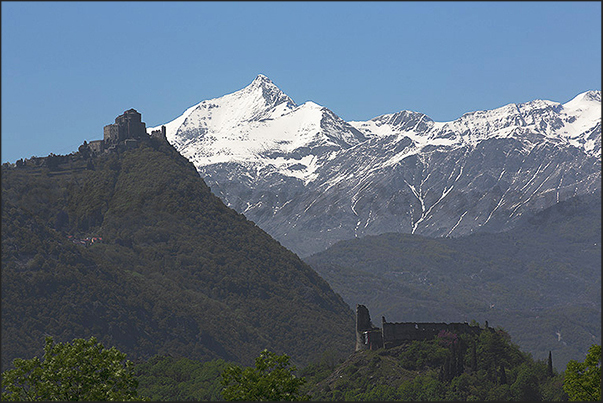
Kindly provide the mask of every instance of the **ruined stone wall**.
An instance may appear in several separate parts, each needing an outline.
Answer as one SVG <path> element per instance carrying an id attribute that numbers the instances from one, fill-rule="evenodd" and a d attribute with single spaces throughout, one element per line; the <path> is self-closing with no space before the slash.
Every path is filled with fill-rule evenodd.
<path id="1" fill-rule="evenodd" d="M 383 347 L 388 348 L 397 346 L 408 342 L 432 339 L 439 334 L 442 330 L 446 330 L 456 334 L 478 334 L 483 330 L 478 326 L 472 326 L 467 323 L 427 323 L 407 322 L 389 323 L 382 316 L 382 327 L 380 328 L 374 326 L 371 321 L 368 309 L 363 305 L 357 305 L 356 314 L 356 351 L 368 349 L 372 350 Z"/>
<path id="2" fill-rule="evenodd" d="M 104 151 L 104 140 L 96 140 L 88 143 L 88 147 L 89 146 L 91 152 L 96 153 L 100 153 Z"/>
<path id="3" fill-rule="evenodd" d="M 387 348 L 396 346 L 406 342 L 417 340 L 426 340 L 431 339 L 438 335 L 442 330 L 446 330 L 456 334 L 474 333 L 478 333 L 482 330 L 477 326 L 471 326 L 466 323 L 415 323 L 411 322 L 387 323 L 383 317 L 382 329 L 384 346 Z"/>
<path id="4" fill-rule="evenodd" d="M 364 332 L 364 342 L 366 347 L 371 350 L 376 350 L 384 347 L 383 336 L 380 328 L 375 328 L 372 330 Z"/>
<path id="5" fill-rule="evenodd" d="M 166 127 L 162 125 L 160 130 L 153 130 L 150 135 L 154 138 L 157 138 L 166 142 L 167 142 Z"/>
<path id="6" fill-rule="evenodd" d="M 369 310 L 363 305 L 357 305 L 356 312 L 356 351 L 369 349 L 374 350 L 383 347 L 383 341 L 381 329 L 374 326 L 370 318 Z"/>

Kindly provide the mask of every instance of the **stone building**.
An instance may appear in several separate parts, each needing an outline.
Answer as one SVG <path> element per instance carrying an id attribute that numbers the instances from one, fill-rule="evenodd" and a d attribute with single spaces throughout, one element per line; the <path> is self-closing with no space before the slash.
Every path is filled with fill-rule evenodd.
<path id="1" fill-rule="evenodd" d="M 382 328 L 376 327 L 372 324 L 368 309 L 363 305 L 358 304 L 356 310 L 356 351 L 369 349 L 373 350 L 381 348 L 390 348 L 416 340 L 424 340 L 431 339 L 438 335 L 442 330 L 446 330 L 456 334 L 464 334 L 469 333 L 478 334 L 483 330 L 478 326 L 472 326 L 467 323 L 425 323 L 409 322 L 391 323 L 386 321 L 385 317 L 382 317 Z M 487 321 L 486 328 L 488 328 Z"/>
<path id="2" fill-rule="evenodd" d="M 90 147 L 90 151 L 97 154 L 102 152 L 103 150 L 104 152 L 104 140 L 96 140 L 94 141 L 90 141 L 88 144 L 89 149 Z"/>
<path id="3" fill-rule="evenodd" d="M 147 135 L 145 123 L 141 121 L 141 114 L 134 109 L 129 109 L 122 114 L 115 118 L 115 123 L 104 126 L 104 143 L 106 147 L 129 140 L 139 140 Z"/>
<path id="4" fill-rule="evenodd" d="M 165 125 L 159 130 L 155 130 L 149 135 L 147 132 L 146 125 L 142 120 L 141 114 L 132 108 L 115 118 L 115 123 L 104 126 L 104 133 L 103 140 L 97 140 L 91 141 L 87 144 L 91 153 L 97 155 L 106 152 L 112 152 L 118 150 L 129 149 L 137 147 L 140 141 L 146 140 L 149 138 L 156 138 L 167 142 L 166 131 Z"/>
<path id="5" fill-rule="evenodd" d="M 153 130 L 151 134 L 147 133 L 146 125 L 141 118 L 141 114 L 132 108 L 115 118 L 115 123 L 104 126 L 104 135 L 102 140 L 85 141 L 78 149 L 77 157 L 87 159 L 93 156 L 97 156 L 107 153 L 118 152 L 138 147 L 141 142 L 147 142 L 156 140 L 160 140 L 168 144 L 166 133 L 166 127 L 162 125 L 160 130 Z M 64 156 L 58 156 L 51 154 L 47 157 L 33 157 L 25 160 L 21 159 L 14 164 L 15 168 L 34 167 L 49 167 L 54 168 L 58 165 L 64 164 L 68 162 L 73 162 L 74 155 Z"/>
<path id="6" fill-rule="evenodd" d="M 162 125 L 160 130 L 153 130 L 150 135 L 151 137 L 158 138 L 167 142 L 166 127 Z"/>

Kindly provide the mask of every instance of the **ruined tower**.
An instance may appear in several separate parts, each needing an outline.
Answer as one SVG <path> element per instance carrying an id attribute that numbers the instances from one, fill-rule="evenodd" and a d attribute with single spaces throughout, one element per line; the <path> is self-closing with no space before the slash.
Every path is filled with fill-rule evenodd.
<path id="1" fill-rule="evenodd" d="M 160 130 L 153 130 L 150 135 L 151 137 L 160 139 L 167 142 L 166 127 L 162 125 Z"/>
<path id="2" fill-rule="evenodd" d="M 356 351 L 369 349 L 372 350 L 383 347 L 383 343 L 381 329 L 373 326 L 368 309 L 363 305 L 358 304 L 356 308 Z"/>

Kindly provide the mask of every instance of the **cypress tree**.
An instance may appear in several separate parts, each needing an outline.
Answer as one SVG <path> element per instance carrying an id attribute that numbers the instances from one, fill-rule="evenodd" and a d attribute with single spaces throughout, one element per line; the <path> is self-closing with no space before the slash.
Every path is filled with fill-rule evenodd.
<path id="1" fill-rule="evenodd" d="M 500 369 L 500 384 L 507 384 L 507 381 L 506 372 L 503 364 L 501 362 Z"/>
<path id="2" fill-rule="evenodd" d="M 471 369 L 473 373 L 477 371 L 477 361 L 476 342 L 474 338 L 472 348 Z"/>
<path id="3" fill-rule="evenodd" d="M 550 350 L 549 352 L 548 361 L 548 365 L 547 372 L 549 377 L 553 377 L 553 371 L 552 358 L 552 354 Z"/>

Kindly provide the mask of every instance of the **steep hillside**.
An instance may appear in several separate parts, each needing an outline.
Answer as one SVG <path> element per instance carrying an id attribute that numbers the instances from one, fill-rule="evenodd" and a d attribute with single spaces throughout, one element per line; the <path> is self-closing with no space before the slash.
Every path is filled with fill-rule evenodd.
<path id="1" fill-rule="evenodd" d="M 601 343 L 601 197 L 597 194 L 570 199 L 523 220 L 517 228 L 503 233 L 474 235 L 456 238 L 430 238 L 407 234 L 386 234 L 339 242 L 324 252 L 304 259 L 326 279 L 352 308 L 358 303 L 365 304 L 377 319 L 383 315 L 390 321 L 426 321 L 445 322 L 478 320 L 501 326 L 509 331 L 516 343 L 539 359 L 546 358 L 549 350 L 553 351 L 555 366 L 562 370 L 570 359 L 580 360 L 592 343 Z"/>
<path id="2" fill-rule="evenodd" d="M 28 358 L 40 353 L 45 335 L 52 335 L 59 341 L 95 336 L 106 345 L 118 347 L 132 358 L 169 354 L 203 360 L 218 358 L 250 364 L 263 348 L 290 355 L 295 362 L 304 364 L 328 347 L 345 353 L 353 350 L 353 315 L 350 309 L 310 267 L 242 215 L 227 207 L 212 194 L 193 166 L 168 143 L 155 138 L 150 138 L 135 149 L 91 157 L 80 152 L 67 156 L 51 156 L 45 166 L 2 166 L 2 369 L 6 368 L 16 357 Z"/>

